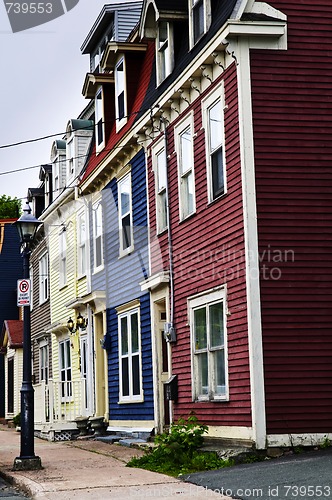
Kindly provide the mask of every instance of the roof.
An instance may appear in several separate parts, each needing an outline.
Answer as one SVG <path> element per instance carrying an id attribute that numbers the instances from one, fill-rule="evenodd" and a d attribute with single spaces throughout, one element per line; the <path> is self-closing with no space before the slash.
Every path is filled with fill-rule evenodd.
<path id="1" fill-rule="evenodd" d="M 6 331 L 8 336 L 7 346 L 13 349 L 18 348 L 23 348 L 23 321 L 19 320 L 5 320 L 3 326 L 1 336 L 1 341 L 0 343 L 1 347 L 7 347 L 3 345 L 5 337 Z"/>
<path id="2" fill-rule="evenodd" d="M 107 29 L 111 27 L 111 23 L 114 17 L 114 12 L 124 10 L 131 10 L 135 9 L 140 10 L 142 5 L 142 0 L 136 1 L 131 0 L 127 0 L 120 3 L 108 4 L 104 6 L 95 22 L 83 43 L 81 49 L 82 54 L 87 54 L 91 53 L 99 42 L 100 39 Z"/>

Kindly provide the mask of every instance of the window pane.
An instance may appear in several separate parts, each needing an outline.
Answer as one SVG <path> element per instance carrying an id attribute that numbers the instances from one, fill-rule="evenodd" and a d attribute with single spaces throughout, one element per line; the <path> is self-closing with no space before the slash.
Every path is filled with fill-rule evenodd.
<path id="1" fill-rule="evenodd" d="M 212 168 L 212 180 L 213 198 L 214 198 L 224 193 L 224 187 L 223 168 L 222 147 L 214 152 L 211 156 Z"/>
<path id="2" fill-rule="evenodd" d="M 159 26 L 159 47 L 167 40 L 168 36 L 168 27 L 167 22 L 161 22 Z"/>
<path id="3" fill-rule="evenodd" d="M 139 346 L 138 327 L 138 314 L 136 313 L 131 315 L 131 335 L 132 349 L 132 353 L 135 353 L 139 351 Z"/>
<path id="4" fill-rule="evenodd" d="M 118 119 L 120 119 L 124 118 L 125 114 L 124 94 L 124 91 L 120 93 L 118 97 Z"/>
<path id="5" fill-rule="evenodd" d="M 211 347 L 223 346 L 224 342 L 224 335 L 223 312 L 223 304 L 221 301 L 220 303 L 214 304 L 209 307 L 210 331 L 210 337 Z"/>
<path id="6" fill-rule="evenodd" d="M 125 249 L 131 246 L 131 233 L 130 218 L 130 214 L 129 214 L 122 219 L 123 241 L 123 249 Z"/>
<path id="7" fill-rule="evenodd" d="M 166 157 L 165 150 L 162 150 L 161 152 L 156 155 L 157 159 L 157 164 L 158 184 L 158 191 L 160 191 L 165 188 L 166 188 Z"/>
<path id="8" fill-rule="evenodd" d="M 98 236 L 95 241 L 95 248 L 96 254 L 95 258 L 96 262 L 96 267 L 98 267 L 102 265 L 102 240 L 101 236 Z M 82 257 L 83 259 L 83 256 Z"/>
<path id="9" fill-rule="evenodd" d="M 195 5 L 193 9 L 193 20 L 194 38 L 194 42 L 196 42 L 204 33 L 204 7 L 203 0 L 195 1 Z"/>
<path id="10" fill-rule="evenodd" d="M 132 357 L 132 377 L 133 391 L 133 395 L 139 395 L 140 393 L 140 386 L 139 367 L 139 357 L 140 356 L 136 355 Z"/>
<path id="11" fill-rule="evenodd" d="M 206 349 L 207 347 L 207 339 L 206 318 L 206 307 L 194 310 L 194 321 L 195 343 L 195 350 Z"/>
<path id="12" fill-rule="evenodd" d="M 128 330 L 127 317 L 123 317 L 122 319 L 121 317 L 121 352 L 122 356 L 128 354 Z"/>
<path id="13" fill-rule="evenodd" d="M 129 378 L 128 367 L 129 369 L 128 362 L 128 358 L 123 358 L 122 361 L 122 395 L 125 396 L 129 396 Z"/>
<path id="14" fill-rule="evenodd" d="M 180 136 L 180 150 L 181 154 L 180 163 L 181 172 L 182 174 L 192 168 L 192 142 L 191 129 L 189 126 Z"/>
<path id="15" fill-rule="evenodd" d="M 226 394 L 225 371 L 225 366 L 224 351 L 225 350 L 221 349 L 210 354 L 214 357 L 213 358 L 215 377 L 215 381 L 214 394 L 222 396 Z"/>
<path id="16" fill-rule="evenodd" d="M 130 210 L 130 180 L 128 176 L 124 181 L 122 181 L 120 185 L 121 197 L 121 216 L 123 216 L 129 212 Z"/>
<path id="17" fill-rule="evenodd" d="M 61 343 L 60 346 L 60 368 L 61 370 L 64 369 L 65 364 L 63 363 L 65 363 L 64 348 L 64 343 Z"/>
<path id="18" fill-rule="evenodd" d="M 207 353 L 202 353 L 197 355 L 198 369 L 198 394 L 201 395 L 207 395 L 208 393 L 208 360 Z"/>
<path id="19" fill-rule="evenodd" d="M 187 208 L 184 215 L 186 215 L 191 214 L 194 210 L 194 188 L 193 175 L 191 171 L 187 176 L 186 179 L 186 192 Z"/>
<path id="20" fill-rule="evenodd" d="M 212 151 L 219 147 L 222 143 L 223 136 L 222 125 L 222 114 L 221 101 L 216 102 L 209 110 L 209 116 L 210 146 L 210 150 Z"/>

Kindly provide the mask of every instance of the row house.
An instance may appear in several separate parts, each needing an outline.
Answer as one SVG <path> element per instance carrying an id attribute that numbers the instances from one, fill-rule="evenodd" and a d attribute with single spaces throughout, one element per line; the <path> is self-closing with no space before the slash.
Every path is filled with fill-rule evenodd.
<path id="1" fill-rule="evenodd" d="M 42 212 L 49 264 L 50 322 L 37 343 L 52 341 L 52 409 L 48 417 L 53 429 L 72 431 L 75 416 L 105 416 L 109 432 L 161 432 L 173 421 L 194 411 L 201 422 L 207 424 L 210 438 L 241 441 L 262 448 L 273 445 L 312 444 L 332 436 L 330 415 L 332 367 L 330 268 L 331 259 L 330 120 L 327 111 L 331 101 L 327 44 L 322 45 L 322 33 L 328 38 L 332 9 L 325 1 L 314 12 L 310 2 L 236 0 L 147 0 L 105 6 L 82 45 L 82 53 L 91 56 L 82 91 L 89 104 L 77 120 L 69 120 L 66 136 L 52 145 L 52 187 L 43 189 L 51 204 Z M 304 53 L 309 33 L 312 52 Z M 44 181 L 50 173 L 46 167 Z"/>

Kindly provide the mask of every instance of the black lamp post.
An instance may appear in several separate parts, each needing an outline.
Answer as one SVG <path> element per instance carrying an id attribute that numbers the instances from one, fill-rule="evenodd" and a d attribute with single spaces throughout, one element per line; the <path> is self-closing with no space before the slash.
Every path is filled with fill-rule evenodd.
<path id="1" fill-rule="evenodd" d="M 31 336 L 30 313 L 30 305 L 26 305 L 24 309 L 23 353 L 23 379 L 21 391 L 21 447 L 20 456 L 14 459 L 14 470 L 32 470 L 41 469 L 41 458 L 34 455 L 34 390 L 32 385 L 31 352 Z M 23 267 L 23 279 L 29 279 L 29 260 L 31 251 L 30 246 L 34 239 L 38 228 L 42 223 L 31 214 L 31 209 L 27 201 L 23 209 L 23 215 L 13 224 L 17 227 L 22 247 Z"/>

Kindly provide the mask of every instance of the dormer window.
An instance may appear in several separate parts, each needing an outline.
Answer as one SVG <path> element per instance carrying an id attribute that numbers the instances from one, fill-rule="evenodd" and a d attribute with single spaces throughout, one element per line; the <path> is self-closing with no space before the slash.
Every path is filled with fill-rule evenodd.
<path id="1" fill-rule="evenodd" d="M 95 127 L 96 147 L 97 151 L 101 149 L 104 144 L 104 124 L 103 101 L 103 91 L 101 86 L 97 92 L 95 98 Z"/>
<path id="2" fill-rule="evenodd" d="M 157 85 L 161 84 L 165 79 L 166 77 L 170 75 L 173 69 L 174 63 L 173 35 L 173 28 L 171 24 L 162 20 L 159 25 L 157 40 Z"/>
<path id="3" fill-rule="evenodd" d="M 209 29 L 211 22 L 211 0 L 189 0 L 190 22 L 190 44 L 192 48 Z"/>
<path id="4" fill-rule="evenodd" d="M 66 153 L 67 159 L 68 177 L 72 177 L 71 176 L 74 172 L 74 140 L 73 136 L 68 140 L 67 145 Z"/>
<path id="5" fill-rule="evenodd" d="M 125 60 L 123 56 L 118 62 L 115 67 L 115 81 L 116 103 L 116 109 L 117 129 L 121 128 L 125 124 L 127 120 L 127 110 L 126 95 L 125 80 L 126 82 L 125 75 Z"/>

